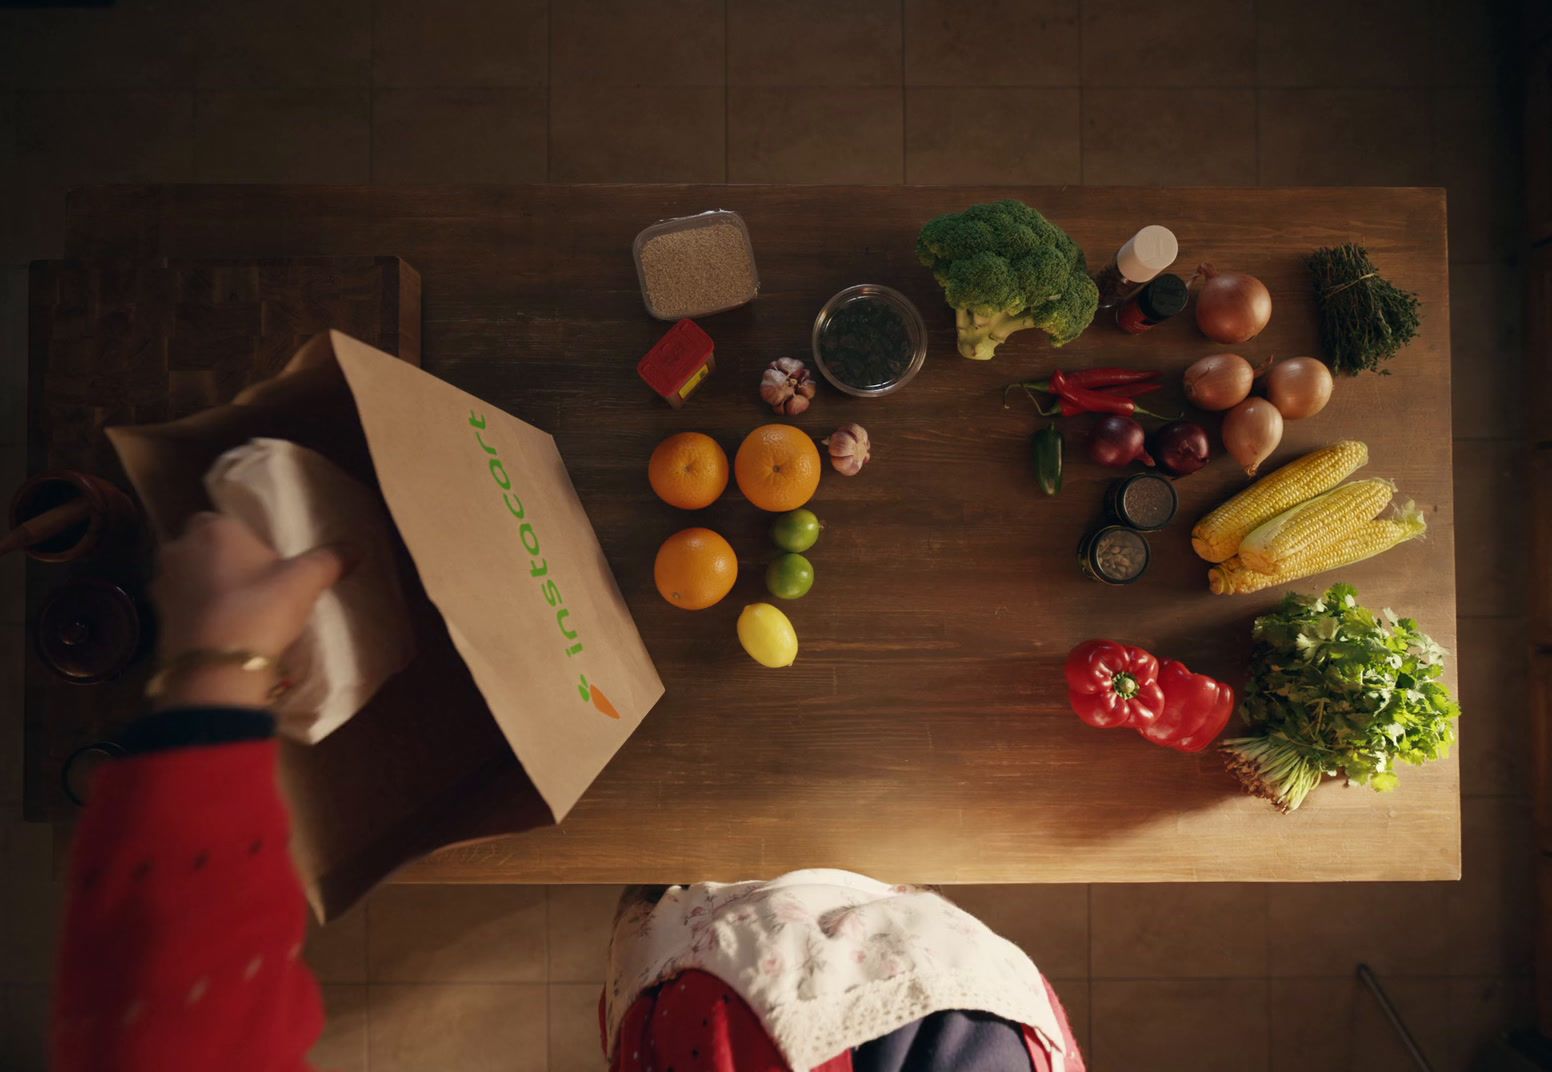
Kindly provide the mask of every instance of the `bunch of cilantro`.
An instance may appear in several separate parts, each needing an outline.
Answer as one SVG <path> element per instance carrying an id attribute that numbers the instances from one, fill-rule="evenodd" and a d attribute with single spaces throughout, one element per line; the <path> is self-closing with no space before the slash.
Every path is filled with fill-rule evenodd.
<path id="1" fill-rule="evenodd" d="M 1387 608 L 1381 617 L 1358 605 L 1356 588 L 1338 583 L 1319 598 L 1289 594 L 1277 610 L 1254 621 L 1251 676 L 1239 709 L 1252 735 L 1222 742 L 1229 767 L 1251 793 L 1267 799 L 1284 812 L 1297 808 L 1324 776 L 1339 774 L 1381 792 L 1396 787 L 1398 761 L 1416 765 L 1448 754 L 1460 708 L 1439 679 L 1443 673 L 1445 652 L 1409 618 L 1398 618 Z"/>

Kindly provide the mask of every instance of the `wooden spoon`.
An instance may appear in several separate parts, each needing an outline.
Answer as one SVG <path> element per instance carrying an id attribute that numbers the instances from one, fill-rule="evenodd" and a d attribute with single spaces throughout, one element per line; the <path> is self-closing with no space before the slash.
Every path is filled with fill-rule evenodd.
<path id="1" fill-rule="evenodd" d="M 0 541 L 0 557 L 15 550 L 26 548 L 56 536 L 90 517 L 93 507 L 91 502 L 83 497 L 55 507 L 21 523 Z"/>

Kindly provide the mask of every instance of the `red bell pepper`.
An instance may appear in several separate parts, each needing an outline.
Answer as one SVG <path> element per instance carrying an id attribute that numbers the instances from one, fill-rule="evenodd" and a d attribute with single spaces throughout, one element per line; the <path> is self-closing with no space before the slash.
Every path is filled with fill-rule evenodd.
<path id="1" fill-rule="evenodd" d="M 1207 676 L 1193 673 L 1182 663 L 1172 660 L 1160 661 L 1146 651 L 1107 640 L 1089 640 L 1070 651 L 1065 670 L 1071 705 L 1084 722 L 1100 728 L 1132 727 L 1150 742 L 1185 752 L 1201 751 L 1222 731 L 1235 706 L 1235 689 Z"/>
<path id="2" fill-rule="evenodd" d="M 1162 718 L 1140 732 L 1149 739 L 1184 752 L 1199 752 L 1222 732 L 1236 705 L 1235 688 L 1202 674 L 1192 673 L 1183 663 L 1166 659 L 1161 661 L 1159 680 L 1166 696 Z"/>
<path id="3" fill-rule="evenodd" d="M 1078 715 L 1088 724 L 1100 728 L 1142 725 L 1156 720 L 1164 710 L 1164 694 L 1157 680 L 1160 665 L 1152 655 L 1140 649 L 1105 640 L 1090 640 L 1073 649 L 1068 656 L 1065 670 L 1071 704 Z"/>

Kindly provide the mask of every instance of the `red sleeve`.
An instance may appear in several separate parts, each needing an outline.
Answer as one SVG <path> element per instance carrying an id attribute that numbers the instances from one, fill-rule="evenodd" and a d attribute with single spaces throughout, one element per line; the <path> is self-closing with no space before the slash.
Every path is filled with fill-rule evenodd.
<path id="1" fill-rule="evenodd" d="M 299 956 L 305 932 L 305 904 L 289 852 L 289 820 L 275 782 L 276 744 L 270 740 L 165 750 L 116 761 L 99 770 L 75 839 L 54 1009 L 52 1067 L 61 1072 L 78 1070 L 300 1069 L 324 1022 L 316 983 Z"/>
<path id="2" fill-rule="evenodd" d="M 737 993 L 712 974 L 691 968 L 659 987 L 641 994 L 631 1006 L 621 1026 L 610 1072 L 768 1072 L 791 1072 L 757 1016 Z M 850 1072 L 853 1064 L 849 1050 L 815 1068 L 812 1072 Z"/>

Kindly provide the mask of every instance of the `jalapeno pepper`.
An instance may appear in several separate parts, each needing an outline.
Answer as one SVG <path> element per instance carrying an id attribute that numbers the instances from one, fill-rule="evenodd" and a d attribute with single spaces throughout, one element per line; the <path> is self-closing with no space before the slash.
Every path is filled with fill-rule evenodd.
<path id="1" fill-rule="evenodd" d="M 1062 488 L 1063 440 L 1060 431 L 1053 422 L 1036 432 L 1033 438 L 1033 447 L 1037 478 L 1041 490 L 1047 495 L 1055 496 Z"/>

